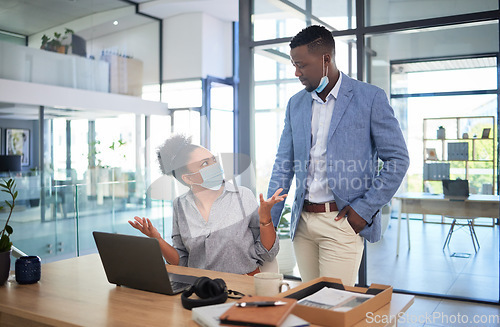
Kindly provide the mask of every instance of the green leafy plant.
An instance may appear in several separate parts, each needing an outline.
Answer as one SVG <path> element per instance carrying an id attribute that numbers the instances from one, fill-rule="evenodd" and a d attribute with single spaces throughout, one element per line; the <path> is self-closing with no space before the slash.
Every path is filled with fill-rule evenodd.
<path id="1" fill-rule="evenodd" d="M 64 33 L 62 33 L 54 32 L 53 38 L 51 38 L 45 34 L 42 37 L 42 42 L 41 49 L 42 49 L 55 52 L 62 52 L 67 53 L 67 48 L 71 46 L 71 44 L 67 45 L 63 45 L 62 42 L 67 39 L 70 35 L 74 34 L 74 31 L 66 27 Z"/>
<path id="2" fill-rule="evenodd" d="M 13 232 L 13 228 L 8 224 L 12 215 L 15 205 L 15 201 L 19 192 L 16 189 L 15 179 L 10 179 L 7 181 L 3 180 L 3 183 L 0 183 L 0 187 L 2 192 L 8 193 L 12 197 L 12 202 L 5 200 L 5 202 L 10 209 L 8 217 L 4 227 L 0 234 L 0 252 L 5 252 L 10 250 L 12 246 L 12 242 L 10 240 L 10 236 Z M 4 208 L 0 207 L 0 210 Z"/>
<path id="3" fill-rule="evenodd" d="M 107 153 L 109 155 L 110 151 L 105 148 L 103 149 L 106 153 L 103 153 L 100 149 L 102 150 L 101 141 L 97 140 L 88 144 L 90 145 L 89 149 L 88 158 L 91 168 L 97 167 L 104 168 L 110 168 L 110 165 L 104 165 L 101 157 Z M 128 143 L 121 138 L 116 141 L 113 141 L 111 145 L 107 147 L 114 153 L 120 158 L 126 159 L 126 154 L 122 151 Z"/>
<path id="4" fill-rule="evenodd" d="M 119 139 L 116 144 L 118 145 L 117 148 L 121 147 L 122 146 L 126 145 L 126 142 L 121 139 Z M 110 149 L 115 150 L 115 143 L 114 140 L 111 146 L 109 146 Z"/>
<path id="5" fill-rule="evenodd" d="M 291 212 L 291 207 L 287 204 L 286 203 L 281 214 L 279 223 L 278 224 L 277 229 L 278 233 L 278 237 L 281 239 L 285 239 L 290 238 L 290 223 L 287 217 Z"/>

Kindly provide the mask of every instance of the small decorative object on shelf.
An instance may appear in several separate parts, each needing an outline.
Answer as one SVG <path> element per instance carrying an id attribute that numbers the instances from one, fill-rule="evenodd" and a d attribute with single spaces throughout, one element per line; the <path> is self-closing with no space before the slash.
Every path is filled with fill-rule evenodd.
<path id="1" fill-rule="evenodd" d="M 427 148 L 426 151 L 427 156 L 427 160 L 438 160 L 437 154 L 436 153 L 436 149 L 434 148 Z"/>
<path id="2" fill-rule="evenodd" d="M 446 135 L 445 128 L 443 126 L 439 126 L 438 130 L 437 131 L 437 139 L 442 139 L 443 141 L 446 137 Z"/>
<path id="3" fill-rule="evenodd" d="M 31 284 L 35 283 L 39 281 L 41 277 L 41 259 L 37 256 L 22 256 L 16 260 L 15 265 L 15 273 L 16 281 L 20 284 Z"/>
<path id="4" fill-rule="evenodd" d="M 464 139 L 468 139 L 469 137 L 468 133 L 464 132 L 466 133 L 463 133 L 462 138 Z"/>
<path id="5" fill-rule="evenodd" d="M 42 36 L 42 40 L 41 49 L 49 51 L 56 52 L 64 54 L 68 54 L 68 48 L 71 47 L 71 42 L 68 44 L 62 44 L 66 39 L 74 34 L 74 31 L 66 27 L 64 33 L 54 32 L 53 38 L 51 38 L 45 34 Z"/>
<path id="6" fill-rule="evenodd" d="M 489 137 L 490 132 L 491 128 L 484 128 L 482 132 L 482 138 L 484 139 L 488 139 Z"/>

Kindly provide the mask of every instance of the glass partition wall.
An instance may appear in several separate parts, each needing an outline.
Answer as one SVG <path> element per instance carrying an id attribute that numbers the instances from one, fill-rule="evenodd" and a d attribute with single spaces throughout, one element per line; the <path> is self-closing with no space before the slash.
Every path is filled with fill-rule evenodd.
<path id="1" fill-rule="evenodd" d="M 253 70 L 248 78 L 253 86 L 252 110 L 255 116 L 255 151 L 257 193 L 266 192 L 283 123 L 288 98 L 302 88 L 298 82 L 290 62 L 288 41 L 303 27 L 319 23 L 330 29 L 336 40 L 336 63 L 340 70 L 350 76 L 381 87 L 389 97 L 404 134 L 410 154 L 410 169 L 398 193 L 411 192 L 442 193 L 441 181 L 424 181 L 424 167 L 428 160 L 426 150 L 436 149 L 438 160 L 447 161 L 448 147 L 424 144 L 425 137 L 436 140 L 436 131 L 431 123 L 424 131 L 424 120 L 437 118 L 486 117 L 490 126 L 486 126 L 482 118 L 475 120 L 460 120 L 460 134 L 447 143 L 463 143 L 464 133 L 468 137 L 470 157 L 463 162 L 451 161 L 450 177 L 470 178 L 470 194 L 498 194 L 498 58 L 499 52 L 498 1 L 483 1 L 474 5 L 468 1 L 433 1 L 432 10 L 416 1 L 345 1 L 282 1 L 254 0 L 250 6 L 240 0 L 240 10 L 250 16 L 251 27 L 246 35 L 249 46 L 240 46 L 240 52 L 248 51 L 253 57 Z M 382 240 L 374 244 L 367 244 L 358 282 L 363 285 L 374 283 L 390 284 L 399 291 L 443 297 L 495 302 L 499 302 L 499 227 L 495 219 L 478 217 L 472 220 L 481 248 L 475 253 L 467 225 L 459 220 L 449 244 L 443 248 L 453 217 L 416 214 L 410 214 L 411 249 L 406 246 L 406 223 L 402 225 L 400 252 L 396 253 L 399 202 L 393 199 L 382 211 L 384 230 Z M 300 277 L 296 267 L 285 272 L 289 275 Z M 490 128 L 489 137 L 481 139 L 484 128 Z M 464 169 L 467 164 L 468 174 L 459 175 Z M 448 127 L 447 134 L 459 132 Z"/>
<path id="2" fill-rule="evenodd" d="M 10 222 L 14 230 L 12 240 L 15 246 L 26 253 L 39 255 L 45 262 L 95 252 L 95 245 L 91 235 L 94 230 L 132 234 L 137 232 L 126 223 L 136 215 L 150 217 L 162 230 L 163 220 L 171 215 L 168 210 L 161 211 L 162 201 L 147 201 L 146 190 L 145 140 L 145 115 L 89 112 L 73 116 L 62 110 L 43 108 L 17 108 L 17 118 L 0 120 L 1 127 L 11 132 L 22 131 L 28 136 L 25 142 L 29 158 L 21 170 L 1 173 L 3 179 L 14 178 L 19 195 L 16 201 L 16 209 Z M 152 133 L 158 132 L 160 126 L 150 126 Z"/>
<path id="3" fill-rule="evenodd" d="M 470 195 L 497 194 L 497 161 L 498 73 L 498 21 L 488 21 L 478 24 L 457 24 L 450 27 L 432 28 L 365 35 L 365 42 L 376 55 L 366 57 L 366 80 L 386 90 L 405 135 L 410 153 L 410 165 L 402 191 L 436 194 L 443 194 L 441 178 L 468 180 Z M 443 215 L 425 215 L 415 212 L 410 215 L 410 228 L 411 248 L 406 243 L 406 224 L 402 224 L 402 242 L 397 257 L 395 243 L 397 235 L 398 220 L 391 220 L 381 242 L 368 245 L 367 252 L 368 282 L 389 283 L 395 288 L 413 292 L 444 295 L 451 297 L 466 298 L 497 302 L 499 295 L 499 251 L 498 226 L 495 219 L 481 217 L 480 213 L 472 220 L 480 247 L 476 252 L 465 219 L 459 219 L 449 242 L 445 244 L 454 217 Z M 448 165 L 446 177 L 434 178 L 427 173 L 427 168 Z M 466 145 L 465 158 L 452 157 L 452 145 Z M 445 141 L 436 136 L 439 126 L 446 131 Z M 397 216 L 399 202 L 392 200 L 393 216 Z M 482 130 L 489 128 L 489 135 L 482 137 Z"/>
<path id="4" fill-rule="evenodd" d="M 23 159 L 23 165 L 14 171 L 0 173 L 0 178 L 14 178 L 19 192 L 14 213 L 10 223 L 14 230 L 11 239 L 16 247 L 27 254 L 40 256 L 44 263 L 97 251 L 92 236 L 93 230 L 133 234 L 141 234 L 126 223 L 136 215 L 150 217 L 161 230 L 172 224 L 162 222 L 171 216 L 168 203 L 150 197 L 147 191 L 152 178 L 158 178 L 157 162 L 152 160 L 151 148 L 160 145 L 170 125 L 165 106 L 164 115 L 159 114 L 156 106 L 140 101 L 139 98 L 160 102 L 160 55 L 161 41 L 160 20 L 137 13 L 135 3 L 116 0 L 57 3 L 57 18 L 51 5 L 35 7 L 28 1 L 4 8 L 0 22 L 0 77 L 4 86 L 10 83 L 28 88 L 39 88 L 40 92 L 25 92 L 16 104 L 5 100 L 10 95 L 0 91 L 0 153 L 4 155 L 19 151 Z M 64 38 L 61 48 L 55 49 L 42 41 L 46 38 Z M 0 223 L 5 223 L 6 212 L 4 208 L 0 214 Z M 79 97 L 81 103 L 71 102 L 69 94 Z M 69 101 L 73 106 L 55 105 Z M 125 101 L 123 106 L 116 105 L 116 101 Z M 8 138 L 18 143 L 9 145 Z M 102 99 L 92 104 L 94 98 Z"/>

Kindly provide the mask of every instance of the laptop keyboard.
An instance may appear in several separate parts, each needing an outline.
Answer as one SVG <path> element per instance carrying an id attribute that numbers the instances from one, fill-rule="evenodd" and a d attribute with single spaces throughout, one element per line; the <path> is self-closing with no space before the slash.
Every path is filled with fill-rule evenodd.
<path id="1" fill-rule="evenodd" d="M 176 281 L 171 281 L 171 286 L 173 291 L 176 292 L 181 292 L 185 290 L 191 286 L 192 284 Z"/>

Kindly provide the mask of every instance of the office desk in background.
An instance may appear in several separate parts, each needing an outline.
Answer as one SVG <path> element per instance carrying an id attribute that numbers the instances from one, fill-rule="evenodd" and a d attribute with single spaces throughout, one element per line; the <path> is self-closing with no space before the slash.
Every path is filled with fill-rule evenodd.
<path id="1" fill-rule="evenodd" d="M 500 204 L 500 197 L 497 195 L 493 195 L 471 194 L 468 198 L 461 200 L 445 198 L 443 194 L 417 193 L 403 193 L 394 197 L 394 199 L 400 200 L 400 208 L 398 214 L 397 251 L 397 255 L 399 254 L 401 219 L 402 213 L 406 213 L 407 227 L 408 249 L 410 249 L 409 213 L 424 214 L 441 215 L 450 217 L 467 218 L 471 219 L 480 217 L 495 218 L 499 218 Z"/>
<path id="2" fill-rule="evenodd" d="M 8 281 L 5 286 L 0 287 L 0 326 L 107 326 L 198 326 L 191 318 L 191 311 L 184 309 L 181 304 L 180 295 L 170 296 L 116 286 L 108 283 L 98 253 L 42 265 L 42 277 L 40 282 L 32 285 L 20 285 L 13 281 Z M 235 290 L 248 294 L 254 294 L 253 278 L 248 276 L 167 265 L 169 272 L 214 278 L 223 278 L 229 289 Z M 407 310 L 415 300 L 413 296 L 393 293 L 392 302 L 377 311 L 375 315 L 396 315 Z M 368 323 L 362 321 L 354 326 L 384 326 L 384 324 Z M 292 282 L 292 287 L 298 285 L 298 282 Z"/>

